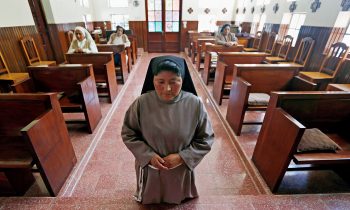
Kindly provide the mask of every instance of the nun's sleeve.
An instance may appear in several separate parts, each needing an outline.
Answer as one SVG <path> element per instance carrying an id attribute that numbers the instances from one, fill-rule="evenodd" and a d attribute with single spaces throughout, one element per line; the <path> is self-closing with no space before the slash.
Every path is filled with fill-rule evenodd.
<path id="1" fill-rule="evenodd" d="M 126 113 L 125 116 L 121 134 L 124 143 L 127 147 L 133 154 L 143 169 L 150 161 L 152 157 L 156 154 L 150 146 L 143 140 L 142 136 L 139 115 L 140 111 L 140 107 L 139 100 L 136 100 L 129 108 Z"/>
<path id="2" fill-rule="evenodd" d="M 188 147 L 183 150 L 179 152 L 179 154 L 186 164 L 190 170 L 193 170 L 200 162 L 204 157 L 211 149 L 211 147 L 214 141 L 214 135 L 212 127 L 210 122 L 208 118 L 208 115 L 205 108 L 203 103 L 199 100 L 199 111 L 198 115 L 199 117 L 198 124 L 196 129 L 195 134 L 191 143 Z"/>
<path id="3" fill-rule="evenodd" d="M 74 53 L 75 52 L 75 48 L 74 50 L 73 45 L 74 41 L 72 41 L 69 48 L 67 53 Z"/>
<path id="4" fill-rule="evenodd" d="M 97 53 L 98 51 L 97 47 L 94 41 L 92 39 L 89 43 L 89 48 L 87 48 L 83 49 L 83 52 L 86 53 Z"/>

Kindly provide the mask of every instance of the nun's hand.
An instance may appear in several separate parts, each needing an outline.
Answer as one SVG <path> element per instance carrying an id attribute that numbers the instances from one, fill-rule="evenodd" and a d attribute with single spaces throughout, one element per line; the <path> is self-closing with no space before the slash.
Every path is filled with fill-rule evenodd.
<path id="1" fill-rule="evenodd" d="M 170 168 L 168 169 L 174 168 L 180 165 L 184 162 L 180 155 L 176 153 L 177 154 L 171 154 L 163 158 L 165 161 L 166 162 L 162 165 L 164 165 L 168 168 Z"/>
<path id="2" fill-rule="evenodd" d="M 168 170 L 168 166 L 167 168 L 165 165 L 164 166 L 165 160 L 158 155 L 157 154 L 153 156 L 150 161 L 150 164 L 154 167 L 161 170 Z"/>

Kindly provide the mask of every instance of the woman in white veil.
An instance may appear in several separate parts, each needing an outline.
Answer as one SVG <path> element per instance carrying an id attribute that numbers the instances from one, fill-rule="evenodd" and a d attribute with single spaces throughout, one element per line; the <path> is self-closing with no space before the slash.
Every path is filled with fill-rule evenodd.
<path id="1" fill-rule="evenodd" d="M 94 53 L 98 52 L 96 45 L 89 32 L 84 28 L 80 26 L 77 26 L 74 31 L 74 34 L 73 39 L 69 48 L 68 53 Z"/>

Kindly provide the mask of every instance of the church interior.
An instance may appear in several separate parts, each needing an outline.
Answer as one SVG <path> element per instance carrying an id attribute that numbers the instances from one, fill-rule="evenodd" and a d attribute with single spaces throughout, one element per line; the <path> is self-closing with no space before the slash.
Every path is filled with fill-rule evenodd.
<path id="1" fill-rule="evenodd" d="M 13 1 L 1 1 L 0 32 L 0 210 L 7 209 L 350 209 L 350 86 L 350 61 L 348 57 L 350 42 L 350 0 L 94 0 L 17 0 Z M 135 157 L 123 142 L 122 132 L 125 114 L 134 101 L 140 97 L 150 62 L 153 58 L 165 55 L 183 58 L 198 97 L 205 107 L 214 132 L 214 140 L 210 151 L 193 171 L 199 197 L 185 200 L 179 205 L 165 203 L 144 205 L 133 199 L 138 181 L 135 172 Z M 77 27 L 86 29 L 99 52 L 67 53 L 77 38 Z M 110 44 L 111 35 L 117 33 L 117 26 L 121 26 L 129 44 Z M 218 44 L 218 37 L 222 35 L 227 43 L 226 25 L 234 38 L 233 45 Z"/>

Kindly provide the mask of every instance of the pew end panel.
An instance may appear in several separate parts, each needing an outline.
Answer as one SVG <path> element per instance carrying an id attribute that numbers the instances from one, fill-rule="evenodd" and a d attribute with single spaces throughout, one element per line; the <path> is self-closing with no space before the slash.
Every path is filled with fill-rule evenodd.
<path id="1" fill-rule="evenodd" d="M 346 166 L 350 164 L 350 136 L 348 132 L 350 125 L 350 93 L 339 91 L 306 91 L 302 92 L 275 92 L 271 93 L 271 98 L 257 142 L 253 155 L 253 160 L 262 175 L 273 192 L 277 191 L 281 180 L 287 170 L 300 170 L 314 169 L 320 169 L 325 168 L 330 169 L 338 167 L 340 165 Z M 316 128 L 320 130 L 340 146 L 342 150 L 330 151 L 326 151 L 322 150 L 310 152 L 297 152 L 297 147 L 301 139 L 302 135 L 296 135 L 296 132 L 292 133 L 288 133 L 288 129 L 292 129 L 292 123 L 301 125 L 299 129 Z M 280 117 L 282 114 L 289 124 L 283 125 Z M 288 168 L 291 159 L 297 165 L 292 168 Z M 285 159 L 281 163 L 274 159 Z M 283 153 L 276 155 L 278 151 L 284 151 Z M 264 164 L 272 161 L 276 164 Z M 280 148 L 276 149 L 276 145 L 280 144 Z"/>
<path id="2" fill-rule="evenodd" d="M 106 83 L 108 95 L 111 104 L 117 96 L 117 82 L 116 78 L 114 60 L 112 52 L 101 52 L 99 53 L 87 53 L 89 54 L 81 53 L 67 53 L 66 56 L 68 63 L 75 64 L 93 64 L 94 75 L 96 83 Z M 102 93 L 106 91 L 105 88 L 98 88 L 98 93 Z"/>
<path id="3" fill-rule="evenodd" d="M 87 120 L 89 132 L 92 133 L 97 126 L 99 122 L 102 118 L 102 114 L 98 97 L 98 95 L 94 79 L 91 77 L 89 77 L 84 80 L 78 83 L 80 87 L 83 98 L 84 103 L 83 104 L 83 109 L 85 117 Z"/>
<path id="4" fill-rule="evenodd" d="M 271 190 L 272 192 L 276 192 L 292 159 L 293 151 L 295 151 L 303 133 L 304 133 L 305 127 L 297 121 L 287 113 L 281 109 L 274 109 L 272 115 L 273 120 L 269 125 L 263 124 L 263 126 L 269 126 L 269 132 L 265 134 L 263 138 L 259 133 L 257 144 L 259 143 L 265 146 L 261 147 L 255 148 L 252 159 L 255 165 Z M 296 139 L 299 141 L 292 141 Z"/>
<path id="5" fill-rule="evenodd" d="M 22 186 L 27 180 L 32 178 L 32 166 L 35 164 L 51 196 L 57 196 L 59 191 L 76 162 L 76 157 L 73 149 L 59 104 L 56 93 L 51 93 L 47 94 L 2 94 L 0 97 L 0 107 L 2 111 L 0 114 L 0 137 L 1 151 L 7 151 L 6 153 L 1 152 L 1 166 L 0 170 L 5 170 L 5 174 L 13 187 L 17 190 L 22 190 L 18 194 L 23 194 L 31 186 Z M 13 114 L 22 116 L 14 118 Z M 32 160 L 28 162 L 28 156 Z M 20 178 L 22 180 L 15 180 Z"/>
<path id="6" fill-rule="evenodd" d="M 61 188 L 64 184 L 72 169 L 77 161 L 68 133 L 65 123 L 62 119 L 58 119 L 54 116 L 58 114 L 53 109 L 39 117 L 37 119 L 21 130 L 23 136 L 31 145 L 40 173 L 45 175 L 41 177 L 46 185 L 51 196 L 57 196 Z"/>
<path id="7" fill-rule="evenodd" d="M 215 101 L 221 106 L 222 100 L 224 86 L 225 72 L 227 67 L 228 69 L 228 65 L 220 61 L 218 61 L 215 75 L 215 80 L 213 80 L 218 82 L 214 82 L 213 89 L 213 96 Z"/>
<path id="8" fill-rule="evenodd" d="M 252 85 L 250 83 L 239 77 L 238 77 L 233 80 L 232 85 L 230 92 L 229 102 L 228 102 L 226 118 L 227 121 L 237 136 L 239 136 L 240 135 L 243 123 L 245 112 L 243 110 L 247 109 L 248 105 L 247 103 L 249 95 L 251 88 Z"/>

